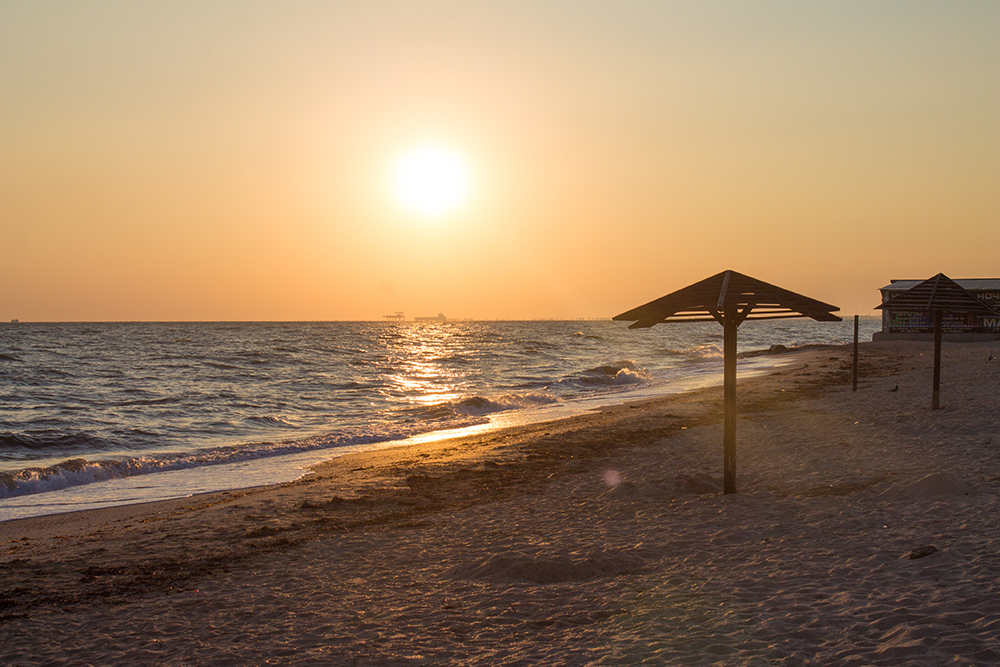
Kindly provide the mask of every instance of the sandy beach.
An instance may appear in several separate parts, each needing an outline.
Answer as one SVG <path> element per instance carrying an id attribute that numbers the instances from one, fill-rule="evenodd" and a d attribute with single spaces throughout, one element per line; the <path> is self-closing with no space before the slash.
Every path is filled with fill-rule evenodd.
<path id="1" fill-rule="evenodd" d="M 344 456 L 295 483 L 150 504 L 0 523 L 0 662 L 9 665 L 67 664 L 538 665 L 979 665 L 1000 664 L 1000 361 L 986 361 L 1000 350 L 995 342 L 944 345 L 941 410 L 931 411 L 932 343 L 867 343 L 862 346 L 860 388 L 852 393 L 850 346 L 795 353 L 779 372 L 739 382 L 738 495 L 722 496 L 722 387 L 718 387 L 556 422 L 467 438 Z"/>

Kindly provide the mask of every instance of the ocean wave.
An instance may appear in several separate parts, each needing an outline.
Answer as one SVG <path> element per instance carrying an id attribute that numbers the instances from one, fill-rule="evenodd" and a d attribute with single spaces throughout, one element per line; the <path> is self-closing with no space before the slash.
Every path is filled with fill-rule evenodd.
<path id="1" fill-rule="evenodd" d="M 537 353 L 542 353 L 556 351 L 560 351 L 560 347 L 555 341 L 516 339 L 512 342 L 516 349 L 520 349 L 526 352 Z"/>
<path id="2" fill-rule="evenodd" d="M 767 349 L 759 349 L 740 352 L 737 356 L 740 358 L 746 358 L 767 355 L 779 355 L 789 353 L 820 349 L 825 349 L 831 347 L 835 343 L 810 343 L 798 345 L 799 344 L 791 343 L 787 345 L 781 344 L 771 344 Z"/>
<path id="3" fill-rule="evenodd" d="M 18 457 L 28 452 L 33 453 L 43 453 L 48 450 L 67 452 L 79 451 L 83 452 L 108 451 L 120 448 L 121 443 L 84 432 L 68 433 L 57 431 L 44 431 L 31 434 L 23 433 L 0 433 L 0 458 Z"/>
<path id="4" fill-rule="evenodd" d="M 543 392 L 532 392 L 521 394 L 512 394 L 495 397 L 491 399 L 476 397 L 460 401 L 457 407 L 459 413 L 471 416 L 479 416 L 506 411 L 533 408 L 558 402 L 558 398 Z"/>
<path id="5" fill-rule="evenodd" d="M 239 367 L 221 362 L 209 361 L 205 361 L 203 364 L 210 367 L 215 368 L 219 370 L 239 370 Z"/>
<path id="6" fill-rule="evenodd" d="M 414 417 L 420 419 L 438 420 L 459 417 L 484 417 L 488 415 L 507 411 L 532 408 L 557 402 L 559 399 L 546 392 L 535 392 L 510 394 L 488 398 L 480 396 L 467 397 L 416 408 L 411 408 L 408 412 Z"/>
<path id="7" fill-rule="evenodd" d="M 182 401 L 178 397 L 170 396 L 165 397 L 138 399 L 118 402 L 117 405 L 121 407 L 152 406 L 166 405 L 179 403 Z"/>
<path id="8" fill-rule="evenodd" d="M 372 382 L 365 382 L 351 381 L 339 384 L 333 384 L 329 386 L 330 389 L 335 391 L 344 390 L 366 390 L 379 388 L 382 385 Z"/>
<path id="9" fill-rule="evenodd" d="M 240 350 L 242 351 L 235 352 L 234 356 L 251 359 L 258 359 L 265 358 L 271 356 L 269 351 L 255 350 Z"/>
<path id="10" fill-rule="evenodd" d="M 73 378 L 77 376 L 74 373 L 68 370 L 59 369 L 48 367 L 50 368 L 39 368 L 34 371 L 36 374 L 44 377 L 63 378 Z"/>
<path id="11" fill-rule="evenodd" d="M 319 450 L 371 444 L 406 438 L 440 428 L 456 428 L 476 422 L 454 420 L 447 424 L 430 426 L 424 423 L 386 427 L 370 427 L 357 432 L 347 432 L 280 442 L 260 442 L 205 449 L 187 453 L 155 454 L 104 459 L 72 458 L 46 467 L 30 467 L 15 471 L 0 471 L 0 499 L 37 494 L 114 479 L 209 466 L 243 462 Z"/>
<path id="12" fill-rule="evenodd" d="M 554 383 L 549 387 L 582 391 L 593 391 L 608 388 L 639 384 L 649 382 L 651 378 L 647 371 L 637 365 L 634 361 L 626 360 L 601 365 L 584 371 L 579 375 L 567 378 Z"/>
<path id="13" fill-rule="evenodd" d="M 293 423 L 283 416 L 269 415 L 257 415 L 248 417 L 243 420 L 252 424 L 268 426 L 269 427 L 290 428 L 292 429 L 299 428 L 297 424 Z"/>
<path id="14" fill-rule="evenodd" d="M 712 344 L 705 344 L 681 351 L 681 354 L 686 360 L 695 362 L 715 360 L 723 358 L 723 350 L 716 345 Z"/>

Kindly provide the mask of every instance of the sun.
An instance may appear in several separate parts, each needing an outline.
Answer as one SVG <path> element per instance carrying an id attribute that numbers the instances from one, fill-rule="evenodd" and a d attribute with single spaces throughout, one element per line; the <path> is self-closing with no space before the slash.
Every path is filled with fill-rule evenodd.
<path id="1" fill-rule="evenodd" d="M 468 167 L 460 155 L 437 146 L 427 145 L 415 149 L 403 155 L 397 160 L 393 174 L 393 184 L 396 197 L 404 208 L 424 218 L 440 218 L 457 209 L 467 201 L 470 191 L 470 177 Z"/>

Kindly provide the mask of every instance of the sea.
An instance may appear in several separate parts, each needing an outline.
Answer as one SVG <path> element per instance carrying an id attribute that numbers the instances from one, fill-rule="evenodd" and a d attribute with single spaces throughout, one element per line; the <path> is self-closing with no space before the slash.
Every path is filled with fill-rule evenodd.
<path id="1" fill-rule="evenodd" d="M 669 324 L 638 330 L 607 320 L 577 321 L 34 323 L 0 323 L 0 520 L 183 497 L 199 493 L 291 481 L 309 473 L 309 466 L 349 453 L 559 419 L 611 406 L 722 383 L 722 327 L 715 323 Z M 803 319 L 747 321 L 739 328 L 739 377 L 763 373 L 787 361 L 787 355 L 757 353 L 771 349 L 850 344 L 854 337 L 853 317 L 841 323 L 821 323 Z M 859 339 L 867 341 L 880 326 L 879 318 L 863 317 Z"/>

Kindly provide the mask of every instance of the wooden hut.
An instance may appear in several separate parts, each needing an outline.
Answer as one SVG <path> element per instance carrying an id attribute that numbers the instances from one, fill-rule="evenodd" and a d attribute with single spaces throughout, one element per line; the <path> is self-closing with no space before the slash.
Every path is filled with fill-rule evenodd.
<path id="1" fill-rule="evenodd" d="M 875 308 L 896 312 L 919 314 L 933 322 L 934 360 L 932 399 L 932 409 L 940 409 L 940 389 L 941 347 L 944 329 L 944 318 L 946 314 L 960 313 L 972 316 L 995 318 L 1000 316 L 994 309 L 942 273 L 940 273 L 927 280 L 923 281 L 885 301 Z"/>

